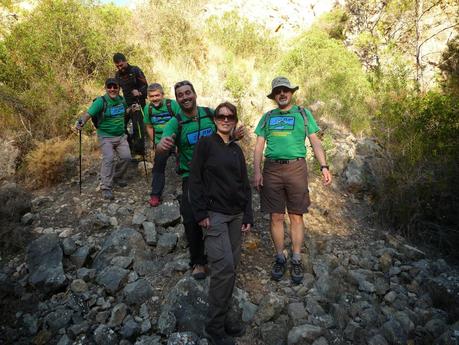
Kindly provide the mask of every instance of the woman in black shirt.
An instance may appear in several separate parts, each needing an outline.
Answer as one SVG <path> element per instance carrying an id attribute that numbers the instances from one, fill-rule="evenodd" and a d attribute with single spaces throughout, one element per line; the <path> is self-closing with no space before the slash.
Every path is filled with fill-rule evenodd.
<path id="1" fill-rule="evenodd" d="M 216 107 L 214 120 L 217 130 L 215 134 L 201 139 L 198 143 L 194 152 L 189 180 L 189 197 L 195 218 L 203 229 L 205 245 L 210 271 L 209 306 L 208 319 L 205 329 L 206 337 L 214 344 L 234 344 L 233 336 L 243 335 L 244 330 L 242 325 L 230 324 L 226 318 L 235 283 L 235 273 L 241 251 L 241 233 L 250 230 L 253 223 L 251 192 L 244 155 L 241 149 L 231 137 L 238 120 L 236 107 L 227 101 Z"/>

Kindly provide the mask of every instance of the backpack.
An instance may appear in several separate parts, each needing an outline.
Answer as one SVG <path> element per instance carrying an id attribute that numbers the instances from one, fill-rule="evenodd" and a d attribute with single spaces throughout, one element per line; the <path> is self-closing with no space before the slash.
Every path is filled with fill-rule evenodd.
<path id="1" fill-rule="evenodd" d="M 304 121 L 305 133 L 306 138 L 308 135 L 308 130 L 307 126 L 308 124 L 308 120 L 306 112 L 307 110 L 303 107 L 299 106 L 299 111 L 303 118 Z M 261 128 L 263 128 L 268 124 L 270 116 L 275 109 L 271 110 L 270 110 L 265 117 L 265 118 L 261 126 Z"/>
<path id="2" fill-rule="evenodd" d="M 170 99 L 166 99 L 166 105 L 169 115 L 172 117 L 176 116 L 176 115 L 173 111 L 171 107 L 171 101 Z M 153 103 L 150 102 L 149 104 L 148 111 L 148 115 L 150 119 L 152 115 L 152 111 Z"/>
<path id="3" fill-rule="evenodd" d="M 95 128 L 97 129 L 100 123 L 103 121 L 105 112 L 107 108 L 107 102 L 104 96 L 101 96 L 94 99 L 93 98 L 93 102 L 97 100 L 98 98 L 102 98 L 103 104 L 103 109 L 95 116 L 91 116 L 91 120 Z"/>
<path id="4" fill-rule="evenodd" d="M 192 122 L 193 120 L 188 118 L 184 121 L 182 117 L 178 112 L 175 116 L 177 120 L 178 124 L 178 130 L 177 132 L 175 144 L 177 149 L 176 156 L 177 157 L 176 162 L 176 173 L 180 175 L 184 172 L 181 168 L 180 170 L 179 155 L 180 155 L 179 150 L 182 129 L 183 125 Z M 204 108 L 206 115 L 202 117 L 199 116 L 199 111 L 198 114 L 198 140 L 199 142 L 200 134 L 200 127 L 201 119 L 208 118 L 212 118 L 215 116 L 212 112 L 209 107 L 204 107 Z"/>

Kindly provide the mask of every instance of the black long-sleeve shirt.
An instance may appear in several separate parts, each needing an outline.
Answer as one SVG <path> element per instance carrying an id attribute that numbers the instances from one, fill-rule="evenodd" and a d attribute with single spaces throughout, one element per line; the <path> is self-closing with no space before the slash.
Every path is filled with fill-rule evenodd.
<path id="1" fill-rule="evenodd" d="M 247 173 L 245 158 L 241 149 L 236 143 L 232 142 L 226 144 L 220 136 L 216 133 L 210 136 L 202 138 L 198 143 L 195 148 L 191 165 L 191 170 L 189 180 L 189 195 L 195 220 L 200 221 L 208 217 L 208 211 L 212 211 L 227 214 L 237 214 L 243 212 L 243 224 L 253 224 L 252 200 L 251 189 Z"/>
<path id="2" fill-rule="evenodd" d="M 145 105 L 145 100 L 147 96 L 147 81 L 145 75 L 139 67 L 130 65 L 128 65 L 125 72 L 117 71 L 115 77 L 122 89 L 124 97 L 128 106 L 138 102 L 143 108 Z M 136 97 L 131 94 L 133 89 L 137 89 L 141 94 L 142 96 Z"/>

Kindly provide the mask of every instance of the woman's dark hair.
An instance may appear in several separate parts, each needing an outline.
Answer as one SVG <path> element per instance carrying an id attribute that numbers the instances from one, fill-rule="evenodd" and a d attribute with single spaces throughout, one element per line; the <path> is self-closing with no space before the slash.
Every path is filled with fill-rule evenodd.
<path id="1" fill-rule="evenodd" d="M 236 120 L 236 124 L 238 121 L 237 110 L 236 106 L 229 102 L 225 101 L 225 102 L 219 104 L 215 109 L 215 115 L 218 115 L 219 111 L 221 108 L 225 108 L 229 109 L 234 116 Z"/>

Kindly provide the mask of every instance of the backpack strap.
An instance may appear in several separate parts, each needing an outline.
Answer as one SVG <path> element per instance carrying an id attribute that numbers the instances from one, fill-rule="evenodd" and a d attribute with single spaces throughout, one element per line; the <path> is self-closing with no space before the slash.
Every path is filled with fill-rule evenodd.
<path id="1" fill-rule="evenodd" d="M 91 120 L 95 128 L 97 129 L 102 121 L 103 121 L 104 117 L 107 107 L 108 104 L 107 101 L 104 96 L 101 96 L 94 99 L 93 98 L 93 102 L 100 98 L 101 98 L 103 103 L 103 107 L 101 111 L 94 117 L 91 117 Z"/>
<path id="2" fill-rule="evenodd" d="M 261 126 L 261 128 L 263 128 L 269 123 L 269 119 L 271 115 L 274 110 L 275 109 L 271 110 L 267 113 Z"/>
<path id="3" fill-rule="evenodd" d="M 173 117 L 174 115 L 175 117 L 175 115 L 172 109 L 171 104 L 171 99 L 166 99 L 166 105 L 169 115 Z"/>
<path id="4" fill-rule="evenodd" d="M 299 110 L 301 115 L 302 115 L 304 122 L 305 133 L 305 137 L 309 136 L 308 135 L 308 121 L 307 112 L 310 111 L 301 106 L 299 106 Z"/>

